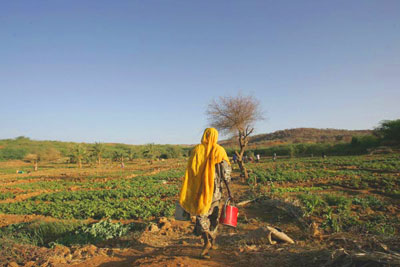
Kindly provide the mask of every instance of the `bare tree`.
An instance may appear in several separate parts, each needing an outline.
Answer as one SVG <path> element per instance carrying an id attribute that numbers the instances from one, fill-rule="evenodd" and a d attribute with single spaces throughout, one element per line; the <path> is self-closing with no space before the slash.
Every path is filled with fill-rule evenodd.
<path id="1" fill-rule="evenodd" d="M 238 164 L 244 178 L 247 179 L 248 175 L 247 170 L 243 162 L 243 156 L 248 144 L 249 137 L 254 130 L 254 123 L 259 120 L 263 119 L 260 109 L 259 101 L 252 96 L 243 96 L 239 94 L 237 97 L 221 97 L 217 100 L 214 100 L 210 103 L 206 112 L 207 113 L 208 119 L 212 126 L 219 130 L 222 134 L 231 135 L 237 137 L 240 149 L 239 151 L 235 151 L 238 159 Z"/>

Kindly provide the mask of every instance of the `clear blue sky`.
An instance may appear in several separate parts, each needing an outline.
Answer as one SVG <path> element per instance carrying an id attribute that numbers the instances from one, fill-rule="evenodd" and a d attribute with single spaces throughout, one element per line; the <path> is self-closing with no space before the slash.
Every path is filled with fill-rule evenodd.
<path id="1" fill-rule="evenodd" d="M 374 128 L 382 119 L 400 119 L 400 0 L 319 1 L 266 1 L 170 1 L 166 0 L 86 1 L 50 1 L 21 1 L 2 1 L 0 11 L 0 139 L 23 135 L 35 139 L 93 142 L 153 143 L 197 143 L 207 122 L 204 110 L 212 99 L 223 95 L 252 94 L 259 99 L 267 119 L 256 125 L 257 133 L 297 127 L 361 129 Z"/>

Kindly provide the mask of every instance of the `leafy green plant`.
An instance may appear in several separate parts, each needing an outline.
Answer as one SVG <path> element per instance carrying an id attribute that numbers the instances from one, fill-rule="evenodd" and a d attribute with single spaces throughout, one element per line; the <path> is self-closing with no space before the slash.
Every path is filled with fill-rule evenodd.
<path id="1" fill-rule="evenodd" d="M 26 223 L 12 224 L 7 226 L 0 229 L 1 236 L 8 236 L 8 238 L 13 240 L 19 243 L 27 243 L 39 246 L 43 246 L 48 244 L 56 239 L 68 234 L 82 225 L 82 223 L 74 221 L 57 221 L 53 222 L 33 221 L 34 222 Z"/>
<path id="2" fill-rule="evenodd" d="M 334 232 L 338 232 L 341 230 L 341 226 L 339 221 L 338 219 L 338 215 L 334 214 L 333 209 L 329 207 L 328 207 L 326 212 L 323 217 L 325 218 L 325 220 L 322 226 L 324 229 L 330 229 Z"/>
<path id="3" fill-rule="evenodd" d="M 80 244 L 88 244 L 90 243 L 95 244 L 102 241 L 111 239 L 121 237 L 125 235 L 133 228 L 131 224 L 124 225 L 120 223 L 114 223 L 107 219 L 108 220 L 103 220 L 96 223 L 81 226 L 69 235 L 65 235 L 57 239 L 50 243 L 50 245 L 59 244 L 65 245 Z"/>
<path id="4" fill-rule="evenodd" d="M 316 212 L 318 208 L 324 207 L 326 204 L 324 200 L 318 195 L 306 194 L 301 194 L 297 196 L 299 198 L 303 205 L 305 209 L 305 215 L 310 215 Z"/>
<path id="5" fill-rule="evenodd" d="M 346 210 L 350 208 L 351 201 L 352 200 L 342 195 L 331 194 L 327 194 L 325 195 L 324 196 L 325 202 L 330 206 L 337 206 L 338 208 Z"/>

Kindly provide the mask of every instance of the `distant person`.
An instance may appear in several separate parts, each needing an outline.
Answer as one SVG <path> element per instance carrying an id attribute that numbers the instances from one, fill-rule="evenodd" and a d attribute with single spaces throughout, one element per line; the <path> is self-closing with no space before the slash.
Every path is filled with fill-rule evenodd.
<path id="1" fill-rule="evenodd" d="M 192 215 L 196 215 L 196 221 L 194 233 L 202 236 L 204 242 L 204 246 L 200 256 L 202 258 L 210 258 L 208 253 L 209 249 L 215 246 L 215 242 L 220 214 L 220 206 L 222 198 L 222 186 L 224 179 L 229 183 L 231 170 L 228 156 L 224 148 L 217 144 L 218 136 L 218 131 L 213 128 L 206 128 L 200 144 L 195 146 L 191 153 L 180 193 L 180 199 L 179 203 L 184 210 Z"/>
<path id="2" fill-rule="evenodd" d="M 237 161 L 237 155 L 235 154 L 233 154 L 232 158 L 234 165 Z"/>
<path id="3" fill-rule="evenodd" d="M 275 152 L 273 154 L 273 161 L 275 162 L 277 158 L 277 156 Z"/>
<path id="4" fill-rule="evenodd" d="M 257 154 L 256 157 L 256 162 L 260 162 L 260 154 Z"/>

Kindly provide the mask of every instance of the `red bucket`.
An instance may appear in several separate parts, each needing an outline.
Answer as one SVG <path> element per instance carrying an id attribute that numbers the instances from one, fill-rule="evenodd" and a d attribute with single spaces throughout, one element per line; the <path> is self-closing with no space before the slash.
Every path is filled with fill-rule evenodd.
<path id="1" fill-rule="evenodd" d="M 238 208 L 234 206 L 228 205 L 229 200 L 229 197 L 225 204 L 222 211 L 219 222 L 224 225 L 235 227 L 237 226 L 237 222 Z"/>

